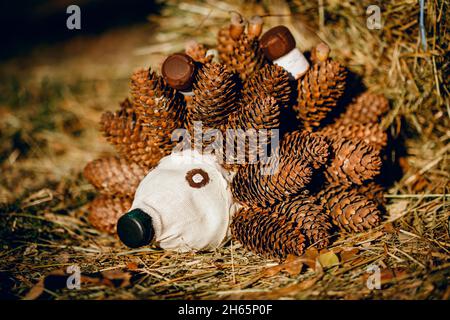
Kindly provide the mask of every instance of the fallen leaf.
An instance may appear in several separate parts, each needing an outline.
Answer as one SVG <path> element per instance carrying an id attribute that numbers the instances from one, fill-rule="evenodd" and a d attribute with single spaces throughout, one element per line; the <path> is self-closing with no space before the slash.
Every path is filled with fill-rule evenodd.
<path id="1" fill-rule="evenodd" d="M 111 281 L 112 285 L 116 287 L 122 287 L 120 288 L 126 287 L 130 285 L 131 274 L 128 272 L 124 272 L 120 270 L 110 270 L 106 271 L 103 271 L 102 274 L 104 280 L 108 280 Z M 105 284 L 109 282 L 107 281 L 103 281 Z"/>
<path id="2" fill-rule="evenodd" d="M 63 269 L 58 269 L 40 278 L 36 284 L 30 289 L 23 299 L 26 300 L 34 300 L 40 297 L 44 293 L 45 289 L 52 291 L 63 289 L 67 287 L 67 278 L 72 275 L 65 272 L 67 271 Z M 80 280 L 81 286 L 92 285 L 103 285 L 111 287 L 126 287 L 130 285 L 131 274 L 130 273 L 117 270 L 110 270 L 90 275 L 80 274 Z"/>
<path id="3" fill-rule="evenodd" d="M 405 157 L 399 157 L 398 160 L 398 162 L 400 166 L 401 167 L 403 172 L 407 172 L 410 168 L 411 167 L 409 163 L 407 158 Z"/>
<path id="4" fill-rule="evenodd" d="M 338 254 L 343 251 L 347 249 L 346 248 L 340 247 L 333 247 L 331 250 L 336 254 Z"/>
<path id="5" fill-rule="evenodd" d="M 44 291 L 44 278 L 41 278 L 29 291 L 25 296 L 23 299 L 26 300 L 34 300 L 38 298 Z"/>
<path id="6" fill-rule="evenodd" d="M 283 269 L 282 265 L 277 265 L 275 266 L 269 267 L 264 270 L 263 272 L 263 276 L 266 277 L 272 277 L 278 274 Z"/>
<path id="7" fill-rule="evenodd" d="M 394 227 L 392 223 L 388 222 L 389 223 L 385 223 L 383 227 L 386 232 L 389 233 L 394 234 L 398 232 L 398 230 Z"/>
<path id="8" fill-rule="evenodd" d="M 318 259 L 320 263 L 323 268 L 330 268 L 339 264 L 339 259 L 337 255 L 334 252 L 326 250 L 327 251 L 325 251 L 319 255 Z"/>
<path id="9" fill-rule="evenodd" d="M 380 284 L 382 285 L 387 284 L 393 282 L 400 281 L 408 277 L 409 277 L 409 275 L 405 268 L 396 268 L 394 269 L 382 269 L 380 272 Z M 373 277 L 373 273 L 368 272 L 363 275 L 362 278 L 364 282 L 365 283 L 366 283 L 368 278 L 371 276 Z"/>
<path id="10" fill-rule="evenodd" d="M 317 276 L 303 281 L 297 284 L 289 285 L 285 287 L 269 291 L 261 292 L 241 292 L 233 294 L 227 296 L 227 299 L 238 300 L 273 300 L 282 298 L 287 297 L 293 297 L 297 295 L 303 291 L 307 290 L 313 287 L 323 276 L 323 272 L 320 272 Z"/>
<path id="11" fill-rule="evenodd" d="M 283 266 L 284 266 L 284 270 L 290 274 L 292 276 L 298 275 L 301 272 L 303 265 L 302 259 L 300 257 L 293 255 L 289 254 Z"/>
<path id="12" fill-rule="evenodd" d="M 422 177 L 424 176 L 419 175 L 418 177 L 417 175 L 417 180 L 413 183 L 412 188 L 413 189 L 415 193 L 419 193 L 422 191 L 423 191 L 429 187 L 429 183 L 426 178 Z"/>
<path id="13" fill-rule="evenodd" d="M 398 281 L 403 279 L 408 276 L 406 269 L 400 268 L 396 268 L 394 269 L 383 269 L 381 272 L 381 284 L 385 284 L 394 281 Z"/>
<path id="14" fill-rule="evenodd" d="M 350 248 L 352 249 L 344 250 L 340 253 L 340 255 L 342 262 L 345 262 L 350 260 L 355 257 L 356 254 L 359 253 L 359 249 L 355 248 Z"/>
<path id="15" fill-rule="evenodd" d="M 26 300 L 35 300 L 40 297 L 46 288 L 53 290 L 60 289 L 64 287 L 66 282 L 66 279 L 68 276 L 64 270 L 60 269 L 59 270 L 55 270 L 44 276 L 40 278 L 36 284 L 30 289 L 23 299 Z M 62 282 L 64 285 L 61 287 Z"/>
<path id="16" fill-rule="evenodd" d="M 127 269 L 132 270 L 137 270 L 138 268 L 138 264 L 135 262 L 131 262 L 127 263 Z"/>
<path id="17" fill-rule="evenodd" d="M 298 275 L 301 271 L 303 266 L 304 260 L 302 257 L 299 257 L 295 255 L 289 254 L 285 261 L 282 263 L 278 265 L 267 268 L 263 271 L 262 276 L 265 277 L 272 277 L 279 273 L 283 271 L 285 271 L 290 274 L 289 275 L 293 276 Z"/>
<path id="18" fill-rule="evenodd" d="M 303 261 L 307 266 L 315 271 L 317 266 L 317 260 L 319 255 L 319 251 L 315 247 L 311 247 L 307 249 L 302 257 L 304 259 Z"/>

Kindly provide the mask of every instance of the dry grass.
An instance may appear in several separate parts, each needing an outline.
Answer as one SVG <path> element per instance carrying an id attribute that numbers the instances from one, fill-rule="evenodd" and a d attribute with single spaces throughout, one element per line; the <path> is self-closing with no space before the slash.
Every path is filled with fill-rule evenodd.
<path id="1" fill-rule="evenodd" d="M 21 298 L 90 299 L 242 298 L 349 299 L 449 299 L 450 256 L 449 213 L 448 209 L 450 128 L 448 22 L 450 9 L 447 1 L 425 1 L 425 9 L 428 51 L 423 50 L 419 35 L 419 6 L 417 1 L 382 1 L 383 30 L 367 30 L 365 8 L 374 1 L 277 1 L 243 5 L 232 2 L 173 1 L 168 3 L 160 16 L 150 18 L 159 31 L 151 40 L 148 26 L 113 31 L 93 39 L 78 39 L 50 48 L 38 48 L 28 56 L 11 60 L 1 66 L 0 78 L 0 295 L 10 298 Z M 256 12 L 264 16 L 268 25 L 283 23 L 290 26 L 303 49 L 307 49 L 321 38 L 329 43 L 336 58 L 344 62 L 369 90 L 384 93 L 391 101 L 392 110 L 383 122 L 397 142 L 390 155 L 403 171 L 387 192 L 388 213 L 382 226 L 366 234 L 342 235 L 331 247 L 339 261 L 337 266 L 307 268 L 308 259 L 292 259 L 281 265 L 248 252 L 233 241 L 217 252 L 177 254 L 150 248 L 131 251 L 121 245 L 117 239 L 99 233 L 86 222 L 86 203 L 94 196 L 94 189 L 81 178 L 80 172 L 86 162 L 99 156 L 113 152 L 97 131 L 97 122 L 103 110 L 112 110 L 127 93 L 128 77 L 137 66 L 157 66 L 164 54 L 182 49 L 185 41 L 194 37 L 213 46 L 215 32 L 228 18 L 228 10 L 238 10 L 246 15 Z M 60 271 L 73 264 L 79 265 L 83 275 L 81 290 L 67 290 Z M 367 265 L 379 265 L 382 277 L 382 290 L 371 290 L 366 287 Z"/>

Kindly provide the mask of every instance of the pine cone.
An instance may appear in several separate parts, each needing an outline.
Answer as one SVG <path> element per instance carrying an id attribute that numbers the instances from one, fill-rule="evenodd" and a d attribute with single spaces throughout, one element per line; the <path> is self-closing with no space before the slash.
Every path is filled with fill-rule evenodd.
<path id="1" fill-rule="evenodd" d="M 206 64 L 211 63 L 214 57 L 212 54 L 208 55 L 208 50 L 205 45 L 199 43 L 195 41 L 188 43 L 187 47 L 186 45 L 185 53 L 193 59 L 193 60 L 202 64 Z"/>
<path id="2" fill-rule="evenodd" d="M 190 116 L 190 121 L 203 121 L 203 127 L 215 128 L 219 129 L 222 125 L 226 123 L 228 117 L 237 107 L 237 91 L 234 75 L 226 70 L 224 65 L 216 63 L 206 65 L 198 71 L 197 81 L 194 84 L 194 96 L 192 100 L 192 108 Z M 192 127 L 192 122 L 189 126 Z"/>
<path id="3" fill-rule="evenodd" d="M 331 139 L 332 159 L 329 166 L 326 169 L 324 173 L 327 180 L 331 183 L 338 183 L 348 185 L 352 183 L 360 185 L 365 181 L 371 179 L 380 173 L 382 163 L 379 154 L 379 152 L 369 145 L 360 140 L 350 140 L 343 138 Z"/>
<path id="4" fill-rule="evenodd" d="M 267 164 L 259 163 L 241 167 L 236 174 L 232 182 L 232 193 L 235 199 L 240 202 L 255 205 L 264 206 L 268 206 L 280 201 L 282 201 L 297 194 L 303 190 L 307 184 L 311 182 L 312 173 L 312 169 L 301 159 L 289 156 L 281 156 L 273 155 Z"/>
<path id="5" fill-rule="evenodd" d="M 259 41 L 255 38 L 250 38 L 247 34 L 243 33 L 238 40 L 233 43 L 233 51 L 227 60 L 226 66 L 232 71 L 237 72 L 242 80 L 245 81 L 254 73 L 258 71 L 265 63 L 265 58 L 259 46 Z"/>
<path id="6" fill-rule="evenodd" d="M 153 98 L 163 96 L 168 87 L 165 86 L 163 78 L 159 76 L 149 68 L 150 69 L 141 69 L 134 72 L 131 77 L 130 90 L 131 95 L 136 102 L 140 104 L 141 100 L 144 104 L 148 99 L 155 99 Z"/>
<path id="7" fill-rule="evenodd" d="M 107 158 L 103 158 L 92 161 L 84 168 L 84 176 L 100 193 L 111 196 L 117 195 L 133 197 L 136 190 L 140 182 L 145 176 L 147 174 L 147 170 L 135 163 L 129 162 L 122 158 L 112 157 Z"/>
<path id="8" fill-rule="evenodd" d="M 303 234 L 306 236 L 307 246 L 312 245 L 318 248 L 323 248 L 328 246 L 330 242 L 330 235 L 331 225 L 329 222 L 329 212 L 322 206 L 314 203 L 312 198 L 296 197 L 295 199 L 291 199 L 275 206 L 272 210 L 280 215 L 287 215 L 291 217 L 290 220 L 295 222 L 297 227 L 301 229 Z"/>
<path id="9" fill-rule="evenodd" d="M 359 193 L 357 189 L 353 188 L 347 188 L 341 185 L 331 185 L 319 192 L 317 197 L 321 204 L 329 210 L 333 223 L 342 230 L 350 232 L 359 232 L 367 230 L 377 226 L 380 222 L 380 218 L 381 214 L 380 210 L 375 202 L 367 197 Z"/>
<path id="10" fill-rule="evenodd" d="M 275 98 L 270 96 L 254 98 L 247 104 L 243 104 L 235 111 L 229 115 L 227 123 L 228 128 L 245 130 L 250 129 L 277 129 L 280 125 L 280 109 Z"/>
<path id="11" fill-rule="evenodd" d="M 252 74 L 262 67 L 266 61 L 262 51 L 259 46 L 258 38 L 260 34 L 262 26 L 262 19 L 251 20 L 255 23 L 251 23 L 252 27 L 248 30 L 248 34 L 244 32 L 245 26 L 245 22 L 239 14 L 234 13 L 231 17 L 231 23 L 226 27 L 219 30 L 218 37 L 218 51 L 220 60 L 230 71 L 238 73 L 243 81 L 244 81 Z"/>
<path id="12" fill-rule="evenodd" d="M 243 93 L 244 100 L 247 102 L 252 100 L 256 97 L 263 95 L 268 96 L 273 96 L 280 106 L 286 106 L 291 100 L 291 93 L 292 89 L 289 80 L 289 76 L 286 70 L 277 65 L 271 64 L 266 64 L 264 67 L 252 74 L 244 84 Z"/>
<path id="13" fill-rule="evenodd" d="M 161 158 L 170 152 L 172 146 L 163 144 L 159 139 L 152 140 L 144 133 L 142 123 L 130 106 L 130 103 L 127 99 L 122 105 L 122 109 L 116 113 L 107 112 L 102 115 L 101 126 L 103 132 L 108 142 L 115 146 L 120 154 L 125 158 L 140 165 L 150 168 L 156 165 Z"/>
<path id="14" fill-rule="evenodd" d="M 133 107 L 137 116 L 141 121 L 144 134 L 149 136 L 153 139 L 157 139 L 163 142 L 170 142 L 171 134 L 173 130 L 184 127 L 186 119 L 186 104 L 183 96 L 173 89 L 166 85 L 162 77 L 157 75 L 149 69 L 147 70 L 140 70 L 134 73 L 131 78 L 131 93 L 134 99 Z"/>
<path id="15" fill-rule="evenodd" d="M 296 131 L 285 134 L 280 144 L 280 152 L 284 155 L 289 155 L 302 158 L 315 169 L 319 169 L 328 161 L 329 153 L 329 145 L 324 137 L 316 133 L 311 133 L 307 131 Z"/>
<path id="16" fill-rule="evenodd" d="M 337 62 L 328 59 L 328 60 L 314 64 L 308 71 L 304 77 L 298 83 L 298 104 L 293 106 L 298 118 L 303 121 L 304 128 L 311 132 L 316 127 L 320 126 L 322 122 L 328 115 L 331 110 L 335 108 L 339 99 L 343 94 L 345 87 L 346 69 Z"/>
<path id="17" fill-rule="evenodd" d="M 116 234 L 116 226 L 118 219 L 130 209 L 132 204 L 132 197 L 111 197 L 104 195 L 100 195 L 95 198 L 89 205 L 89 211 L 90 213 L 88 217 L 89 222 L 98 230 L 112 234 Z"/>
<path id="18" fill-rule="evenodd" d="M 386 199 L 384 198 L 385 188 L 379 184 L 375 182 L 371 181 L 371 182 L 358 186 L 357 189 L 358 193 L 365 196 L 370 200 L 373 200 L 380 208 L 384 208 L 386 204 Z"/>
<path id="19" fill-rule="evenodd" d="M 229 164 L 231 159 L 238 165 L 244 165 L 248 163 L 253 163 L 257 161 L 259 155 L 264 155 L 269 149 L 270 143 L 274 133 L 271 129 L 278 129 L 280 124 L 280 108 L 273 97 L 263 97 L 255 99 L 248 104 L 241 104 L 240 108 L 231 114 L 228 119 L 227 125 L 221 130 L 226 133 L 226 129 L 232 129 L 236 140 L 234 154 L 228 154 L 227 160 Z M 263 129 L 267 130 L 266 140 L 264 143 L 261 130 Z M 245 154 L 245 160 L 240 157 Z"/>
<path id="20" fill-rule="evenodd" d="M 306 240 L 298 223 L 288 215 L 281 215 L 268 208 L 255 207 L 243 208 L 234 215 L 231 227 L 232 235 L 242 244 L 247 248 L 257 253 L 271 257 L 277 257 L 282 258 L 290 254 L 294 254 L 300 256 L 304 250 Z"/>
<path id="21" fill-rule="evenodd" d="M 365 124 L 372 123 L 379 123 L 380 119 L 388 112 L 389 108 L 389 104 L 387 99 L 383 95 L 379 95 L 368 92 L 364 92 L 364 93 L 357 97 L 352 103 L 348 105 L 345 111 L 335 122 L 340 125 L 345 125 L 357 123 Z"/>
<path id="22" fill-rule="evenodd" d="M 329 125 L 320 130 L 319 133 L 325 136 L 330 137 L 341 138 L 345 138 L 353 140 L 362 140 L 367 144 L 373 146 L 377 150 L 382 150 L 387 144 L 387 135 L 380 125 L 376 123 L 370 123 L 364 124 L 358 123 L 340 124 L 340 121 L 335 124 Z"/>
<path id="23" fill-rule="evenodd" d="M 217 48 L 220 60 L 223 64 L 228 65 L 230 64 L 231 56 L 233 52 L 234 48 L 234 40 L 231 38 L 229 30 L 229 26 L 227 26 L 220 29 L 219 28 L 217 39 Z"/>

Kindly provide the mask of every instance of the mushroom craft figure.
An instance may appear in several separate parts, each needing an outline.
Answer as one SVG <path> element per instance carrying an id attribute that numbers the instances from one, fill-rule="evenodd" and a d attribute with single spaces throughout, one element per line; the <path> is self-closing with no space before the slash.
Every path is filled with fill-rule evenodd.
<path id="1" fill-rule="evenodd" d="M 326 248 L 338 235 L 371 229 L 380 223 L 384 210 L 383 188 L 377 181 L 386 153 L 387 135 L 380 123 L 390 106 L 384 96 L 367 92 L 343 99 L 347 75 L 346 68 L 331 56 L 328 44 L 320 43 L 304 54 L 297 47 L 295 39 L 287 27 L 277 26 L 263 33 L 263 19 L 259 17 L 246 18 L 233 14 L 230 24 L 219 30 L 216 49 L 190 41 L 184 53 L 175 53 L 167 57 L 158 74 L 150 69 L 137 70 L 131 77 L 130 97 L 124 100 L 116 112 L 106 112 L 101 119 L 101 129 L 108 142 L 117 148 L 118 155 L 94 160 L 85 167 L 84 176 L 99 192 L 89 206 L 89 221 L 94 227 L 111 234 L 117 234 L 124 244 L 133 248 L 150 245 L 180 252 L 214 249 L 222 245 L 231 236 L 251 251 L 268 257 L 285 258 L 288 254 L 302 255 L 307 247 Z"/>

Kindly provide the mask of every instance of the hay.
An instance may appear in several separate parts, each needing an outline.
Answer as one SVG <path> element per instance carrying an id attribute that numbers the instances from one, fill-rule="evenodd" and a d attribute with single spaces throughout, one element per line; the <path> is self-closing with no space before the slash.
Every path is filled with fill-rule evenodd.
<path id="1" fill-rule="evenodd" d="M 0 295 L 10 298 L 89 299 L 245 298 L 338 299 L 448 299 L 450 270 L 449 211 L 448 207 L 450 130 L 448 22 L 449 10 L 447 1 L 425 1 L 426 52 L 420 37 L 418 1 L 379 1 L 383 17 L 381 30 L 368 30 L 365 9 L 374 1 L 278 1 L 241 4 L 237 2 L 207 1 L 201 2 L 172 0 L 167 3 L 160 15 L 150 17 L 152 30 L 146 26 L 120 30 L 82 42 L 75 40 L 68 44 L 36 51 L 27 56 L 4 63 L 0 75 Z M 193 38 L 213 46 L 217 28 L 225 23 L 232 9 L 249 16 L 256 13 L 263 15 L 267 25 L 286 24 L 293 30 L 301 48 L 306 50 L 322 38 L 333 48 L 333 56 L 349 66 L 360 90 L 362 85 L 373 91 L 385 94 L 391 102 L 391 111 L 383 123 L 397 143 L 389 154 L 398 169 L 387 194 L 388 212 L 384 224 L 368 233 L 342 236 L 331 247 L 339 264 L 308 269 L 308 257 L 290 260 L 279 266 L 277 261 L 266 260 L 243 249 L 233 241 L 217 252 L 177 254 L 150 248 L 130 250 L 121 245 L 117 239 L 99 233 L 86 222 L 86 204 L 94 195 L 94 189 L 79 175 L 86 161 L 114 152 L 97 132 L 97 122 L 103 110 L 113 110 L 127 91 L 128 77 L 134 68 L 147 65 L 158 66 L 164 54 L 183 49 L 185 41 Z M 57 281 L 69 265 L 79 265 L 83 275 L 81 290 L 65 289 L 65 282 Z M 371 290 L 366 285 L 369 265 L 379 266 L 381 274 L 381 290 Z M 148 38 L 155 26 L 158 32 L 149 42 Z"/>

